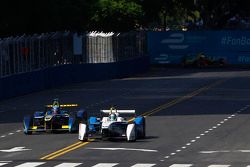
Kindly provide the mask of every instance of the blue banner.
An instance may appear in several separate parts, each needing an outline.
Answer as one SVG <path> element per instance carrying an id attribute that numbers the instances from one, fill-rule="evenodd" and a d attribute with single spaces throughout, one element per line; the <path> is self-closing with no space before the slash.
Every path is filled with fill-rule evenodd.
<path id="1" fill-rule="evenodd" d="M 192 55 L 196 55 L 202 53 L 206 56 L 212 59 L 217 59 L 222 58 L 226 60 L 230 64 L 250 64 L 250 31 L 185 31 L 170 31 L 166 32 L 148 32 L 148 52 L 151 58 L 151 64 L 180 64 L 182 61 L 184 56 Z"/>

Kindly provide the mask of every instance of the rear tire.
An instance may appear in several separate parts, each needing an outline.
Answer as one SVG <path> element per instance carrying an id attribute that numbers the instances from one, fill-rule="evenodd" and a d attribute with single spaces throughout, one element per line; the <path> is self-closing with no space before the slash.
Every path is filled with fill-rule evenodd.
<path id="1" fill-rule="evenodd" d="M 101 136 L 101 140 L 105 141 L 109 140 L 107 131 L 102 131 Z"/>
<path id="2" fill-rule="evenodd" d="M 83 142 L 88 142 L 88 137 L 84 137 L 83 140 L 79 140 Z"/>
<path id="3" fill-rule="evenodd" d="M 127 141 L 130 142 L 133 143 L 131 142 L 136 142 L 136 139 L 133 140 Z"/>
<path id="4" fill-rule="evenodd" d="M 145 138 L 146 136 L 146 122 L 144 116 L 143 119 L 144 117 L 143 122 L 143 129 L 142 138 Z"/>
<path id="5" fill-rule="evenodd" d="M 30 125 L 34 124 L 33 123 L 32 119 L 33 121 L 33 117 L 29 116 L 28 116 L 24 118 L 23 122 L 23 126 L 24 134 L 27 135 L 31 135 L 32 133 L 32 131 L 29 131 L 30 127 Z M 28 124 L 26 124 L 26 121 L 29 121 Z M 28 127 L 25 126 L 27 125 Z"/>

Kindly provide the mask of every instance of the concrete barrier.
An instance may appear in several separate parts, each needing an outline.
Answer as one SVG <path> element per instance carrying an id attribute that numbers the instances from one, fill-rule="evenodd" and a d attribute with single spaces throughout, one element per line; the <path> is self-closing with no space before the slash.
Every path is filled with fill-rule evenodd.
<path id="1" fill-rule="evenodd" d="M 90 81 L 95 81 L 106 80 L 110 79 L 127 77 L 132 75 L 138 73 L 146 71 L 149 67 L 149 57 L 140 57 L 135 59 L 131 60 L 122 61 L 114 63 L 87 64 L 70 64 L 59 66 L 47 68 L 42 70 L 25 73 L 14 75 L 0 79 L 0 100 L 8 98 L 22 95 L 46 89 L 53 88 L 69 84 Z"/>

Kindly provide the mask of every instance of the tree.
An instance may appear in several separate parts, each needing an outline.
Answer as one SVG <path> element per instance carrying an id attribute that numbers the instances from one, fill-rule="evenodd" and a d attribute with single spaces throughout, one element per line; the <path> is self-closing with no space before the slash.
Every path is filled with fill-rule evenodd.
<path id="1" fill-rule="evenodd" d="M 121 0 L 99 0 L 95 5 L 95 14 L 91 17 L 91 21 L 89 24 L 89 28 L 91 29 L 103 31 L 128 31 L 135 28 L 135 27 L 140 21 L 143 14 L 142 8 L 140 4 L 136 3 L 135 1 Z"/>
<path id="2" fill-rule="evenodd" d="M 189 18 L 195 19 L 192 17 L 194 17 L 193 12 L 195 11 L 194 4 L 193 0 L 153 0 L 155 1 L 149 0 L 143 0 L 142 3 L 143 9 L 145 13 L 145 18 L 144 16 L 143 22 L 146 27 L 160 27 L 166 29 L 167 27 L 172 28 L 180 28 L 182 23 Z"/>

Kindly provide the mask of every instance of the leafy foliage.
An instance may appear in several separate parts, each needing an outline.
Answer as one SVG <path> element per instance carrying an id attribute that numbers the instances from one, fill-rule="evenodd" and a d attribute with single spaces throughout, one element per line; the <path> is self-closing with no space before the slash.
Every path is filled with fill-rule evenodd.
<path id="1" fill-rule="evenodd" d="M 108 31 L 127 31 L 134 28 L 134 27 L 139 21 L 143 14 L 142 7 L 138 4 L 132 1 L 122 0 L 99 0 L 97 4 L 96 5 L 96 11 L 94 15 L 93 15 L 91 19 L 91 23 L 90 27 L 94 29 Z"/>
<path id="2" fill-rule="evenodd" d="M 0 36 L 5 36 L 16 35 L 25 33 L 29 34 L 36 33 L 65 30 L 82 31 L 89 30 L 112 31 L 127 31 L 132 30 L 139 26 L 148 28 L 159 27 L 161 28 L 178 26 L 176 28 L 186 22 L 193 23 L 202 18 L 204 21 L 204 27 L 207 28 L 220 29 L 224 27 L 228 20 L 236 14 L 238 14 L 242 17 L 246 18 L 250 16 L 250 1 L 242 0 L 236 1 L 232 0 L 151 0 L 21 0 L 0 0 Z"/>

